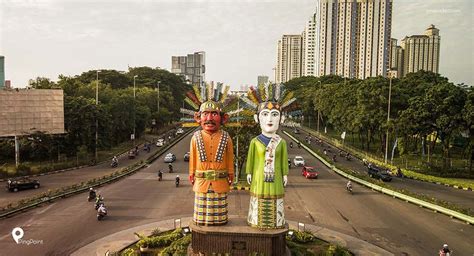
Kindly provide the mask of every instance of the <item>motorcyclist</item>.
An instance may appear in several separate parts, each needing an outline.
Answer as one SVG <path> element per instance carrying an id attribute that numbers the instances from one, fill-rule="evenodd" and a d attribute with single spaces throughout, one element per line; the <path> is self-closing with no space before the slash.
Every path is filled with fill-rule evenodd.
<path id="1" fill-rule="evenodd" d="M 439 254 L 439 256 L 450 256 L 451 254 L 451 253 L 450 249 L 449 249 L 447 244 L 444 244 L 442 249 L 440 249 Z"/>
<path id="2" fill-rule="evenodd" d="M 346 189 L 348 190 L 352 190 L 352 185 L 351 180 L 349 180 L 346 185 Z"/>
<path id="3" fill-rule="evenodd" d="M 347 159 L 345 160 L 350 160 L 351 158 L 351 156 L 349 152 L 347 152 L 345 158 Z"/>
<path id="4" fill-rule="evenodd" d="M 93 201 L 91 200 L 96 199 L 96 191 L 91 187 L 89 191 L 89 201 Z"/>
<path id="5" fill-rule="evenodd" d="M 114 156 L 112 159 L 111 167 L 112 166 L 114 167 L 118 165 L 118 160 L 117 156 Z"/>
<path id="6" fill-rule="evenodd" d="M 98 213 L 101 214 L 101 213 L 105 215 L 107 214 L 107 210 L 104 204 L 101 204 L 98 209 Z"/>
<path id="7" fill-rule="evenodd" d="M 99 194 L 98 196 L 97 194 L 96 201 L 96 209 L 97 209 L 99 208 L 102 203 L 102 205 L 104 204 L 103 200 L 105 199 Z"/>
<path id="8" fill-rule="evenodd" d="M 163 180 L 162 179 L 163 172 L 160 170 L 158 172 L 159 181 Z"/>
<path id="9" fill-rule="evenodd" d="M 333 162 L 336 162 L 336 157 L 337 157 L 335 153 L 332 158 Z"/>
<path id="10" fill-rule="evenodd" d="M 180 182 L 180 178 L 178 174 L 175 179 L 175 180 L 176 187 L 178 187 Z"/>
<path id="11" fill-rule="evenodd" d="M 173 171 L 173 167 L 171 163 L 170 162 L 168 166 L 169 168 L 169 173 L 172 173 Z"/>
<path id="12" fill-rule="evenodd" d="M 291 140 L 290 144 L 290 148 L 293 148 L 293 142 Z"/>

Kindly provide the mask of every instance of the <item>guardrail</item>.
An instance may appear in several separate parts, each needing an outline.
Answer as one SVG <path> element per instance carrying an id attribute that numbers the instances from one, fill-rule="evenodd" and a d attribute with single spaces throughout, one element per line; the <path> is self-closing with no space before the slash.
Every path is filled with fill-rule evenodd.
<path id="1" fill-rule="evenodd" d="M 466 222 L 467 223 L 473 225 L 474 223 L 474 217 L 469 216 L 431 203 L 400 193 L 371 183 L 346 173 L 327 161 L 305 145 L 301 144 L 302 147 L 312 155 L 322 162 L 325 165 L 340 175 L 360 184 L 372 189 L 373 190 L 378 191 L 384 194 L 392 196 L 393 198 L 397 198 L 432 210 L 436 212 L 439 212 Z M 285 131 L 282 131 L 293 140 L 297 142 L 300 142 L 289 133 Z"/>
<path id="2" fill-rule="evenodd" d="M 0 218 L 4 218 L 40 205 L 44 203 L 53 201 L 57 199 L 66 197 L 68 196 L 82 193 L 86 191 L 91 187 L 99 187 L 105 184 L 113 182 L 125 176 L 132 174 L 146 166 L 148 164 L 152 162 L 177 143 L 183 138 L 190 133 L 196 129 L 190 129 L 178 137 L 172 142 L 161 148 L 155 153 L 149 157 L 143 162 L 136 163 L 132 165 L 127 167 L 127 169 L 130 168 L 129 170 L 116 176 L 110 178 L 99 182 L 94 184 L 90 184 L 81 188 L 70 191 L 64 192 L 54 196 L 50 197 L 38 198 L 39 202 L 32 203 L 10 211 L 0 214 Z"/>

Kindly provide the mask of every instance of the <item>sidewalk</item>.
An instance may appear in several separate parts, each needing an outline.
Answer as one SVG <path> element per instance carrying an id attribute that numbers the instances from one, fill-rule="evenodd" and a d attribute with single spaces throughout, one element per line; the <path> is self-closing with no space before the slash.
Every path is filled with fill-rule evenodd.
<path id="1" fill-rule="evenodd" d="M 79 249 L 70 255 L 74 256 L 89 255 L 103 256 L 111 252 L 116 252 L 130 245 L 139 239 L 133 233 L 137 233 L 148 236 L 154 229 L 158 228 L 162 231 L 174 229 L 174 219 L 168 219 L 139 226 L 121 231 L 110 235 L 89 244 Z M 356 255 L 395 255 L 388 251 L 360 239 L 337 232 L 329 229 L 314 225 L 306 224 L 305 229 L 310 231 L 319 238 L 328 242 L 342 246 L 347 248 Z M 191 217 L 181 217 L 181 226 L 185 227 L 192 221 Z M 298 225 L 298 222 L 287 220 L 287 221 L 291 229 L 297 229 Z M 243 216 L 229 215 L 230 222 L 234 218 Z"/>

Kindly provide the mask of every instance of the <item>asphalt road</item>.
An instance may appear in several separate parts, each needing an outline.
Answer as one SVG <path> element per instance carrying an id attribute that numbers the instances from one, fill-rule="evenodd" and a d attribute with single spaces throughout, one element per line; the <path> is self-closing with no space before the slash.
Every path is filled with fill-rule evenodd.
<path id="1" fill-rule="evenodd" d="M 425 195 L 429 197 L 434 198 L 455 204 L 464 208 L 469 209 L 474 213 L 474 191 L 469 191 L 455 188 L 443 185 L 404 178 L 393 177 L 392 181 L 388 183 L 391 186 L 398 189 L 404 189 L 419 194 Z M 367 169 L 359 159 L 353 157 L 351 161 L 347 161 L 344 157 L 339 157 L 338 152 L 339 150 L 324 143 L 324 147 L 331 148 L 331 153 L 328 153 L 329 156 L 337 155 L 336 160 L 338 165 L 348 168 L 362 174 L 367 175 Z M 313 135 L 313 139 L 310 146 L 315 152 L 322 155 L 323 153 L 323 146 L 316 142 Z M 297 137 L 299 141 L 304 141 L 308 134 L 300 129 L 301 134 L 294 134 L 291 129 L 284 129 L 293 136 Z"/>
<path id="2" fill-rule="evenodd" d="M 110 214 L 103 221 L 97 222 L 92 203 L 86 202 L 86 194 L 79 195 L 64 199 L 0 221 L 0 255 L 67 255 L 81 247 L 100 238 L 127 228 L 162 220 L 185 216 L 191 216 L 193 207 L 193 194 L 190 183 L 186 181 L 187 173 L 187 163 L 182 160 L 185 152 L 189 150 L 190 134 L 171 150 L 179 159 L 174 165 L 175 171 L 181 176 L 182 184 L 178 189 L 174 185 L 175 174 L 164 173 L 164 181 L 157 181 L 157 169 L 167 170 L 167 166 L 160 158 L 150 166 L 129 177 L 100 189 Z M 320 171 L 320 178 L 316 180 L 308 180 L 302 177 L 299 168 L 291 168 L 285 202 L 287 219 L 308 223 L 313 223 L 360 238 L 400 255 L 404 253 L 410 255 L 434 255 L 442 244 L 447 242 L 457 255 L 472 255 L 474 251 L 470 238 L 474 237 L 474 227 L 445 216 L 355 185 L 353 196 L 345 191 L 346 180 L 324 167 L 315 159 L 301 149 L 289 149 L 290 156 L 301 155 L 312 165 L 316 166 Z M 229 214 L 246 216 L 249 200 L 248 191 L 232 191 L 229 195 Z M 22 227 L 25 232 L 23 239 L 43 240 L 43 244 L 33 245 L 16 244 L 10 234 L 14 227 Z"/>
<path id="3" fill-rule="evenodd" d="M 111 160 L 98 165 L 52 174 L 48 174 L 43 176 L 32 177 L 31 179 L 35 179 L 40 181 L 40 188 L 36 189 L 23 190 L 16 192 L 10 192 L 5 189 L 0 189 L 0 208 L 3 207 L 9 203 L 39 195 L 49 190 L 53 190 L 66 186 L 88 181 L 92 179 L 101 177 L 112 173 L 131 164 L 147 158 L 159 149 L 158 147 L 152 145 L 150 154 L 143 150 L 143 145 L 141 145 L 139 155 L 134 159 L 128 159 L 128 155 L 124 154 L 119 157 L 119 164 L 117 168 L 110 167 Z M 6 181 L 0 182 L 0 188 L 6 188 Z"/>

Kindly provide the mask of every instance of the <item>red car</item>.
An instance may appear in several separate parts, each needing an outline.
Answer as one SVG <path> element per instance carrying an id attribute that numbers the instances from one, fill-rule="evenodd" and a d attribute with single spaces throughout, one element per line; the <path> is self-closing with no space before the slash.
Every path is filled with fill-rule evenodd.
<path id="1" fill-rule="evenodd" d="M 305 178 L 310 179 L 317 179 L 319 174 L 315 169 L 314 167 L 308 166 L 304 166 L 302 169 L 302 174 Z"/>

